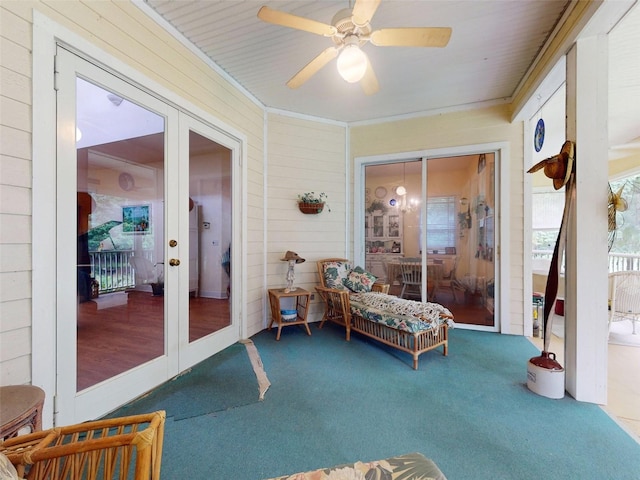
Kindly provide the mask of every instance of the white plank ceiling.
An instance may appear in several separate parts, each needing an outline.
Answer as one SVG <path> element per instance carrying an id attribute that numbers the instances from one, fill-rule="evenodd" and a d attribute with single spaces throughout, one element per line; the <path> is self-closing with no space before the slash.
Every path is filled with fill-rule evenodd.
<path id="1" fill-rule="evenodd" d="M 319 53 L 333 44 L 330 38 L 263 22 L 256 15 L 262 5 L 329 24 L 337 11 L 351 6 L 349 0 L 206 0 L 186 1 L 146 0 L 147 4 L 165 21 L 192 43 L 243 88 L 266 107 L 344 122 L 366 121 L 402 115 L 470 108 L 485 104 L 509 102 L 570 2 L 563 0 L 486 0 L 464 1 L 442 0 L 383 0 L 371 21 L 372 30 L 387 27 L 447 26 L 452 28 L 451 40 L 445 48 L 381 47 L 368 43 L 363 47 L 376 73 L 380 87 L 379 93 L 366 96 L 358 84 L 348 84 L 338 75 L 334 59 L 298 89 L 289 89 L 285 83 Z M 640 71 L 637 52 L 639 25 L 636 21 L 616 43 L 616 48 L 632 58 L 621 57 L 617 64 L 612 52 L 612 65 L 622 64 L 626 83 L 617 87 L 626 89 L 625 100 L 612 96 L 612 109 L 619 102 L 627 107 L 611 114 L 613 118 L 620 117 L 620 125 L 610 125 L 616 145 L 639 138 L 640 101 L 637 111 L 629 111 L 629 88 L 636 96 L 640 90 Z"/>

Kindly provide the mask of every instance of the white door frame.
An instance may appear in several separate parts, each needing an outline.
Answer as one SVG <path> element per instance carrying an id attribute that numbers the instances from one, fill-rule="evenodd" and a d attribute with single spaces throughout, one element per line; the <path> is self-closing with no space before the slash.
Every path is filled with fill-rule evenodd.
<path id="1" fill-rule="evenodd" d="M 226 146 L 232 150 L 233 166 L 233 242 L 236 248 L 232 249 L 232 259 L 234 266 L 232 312 L 237 321 L 237 333 L 240 338 L 247 338 L 246 309 L 241 308 L 247 290 L 241 278 L 246 278 L 246 211 L 242 199 L 246 196 L 247 166 L 247 140 L 246 135 L 116 58 L 34 9 L 33 14 L 33 75 L 32 80 L 33 118 L 39 120 L 33 123 L 33 145 L 32 280 L 32 384 L 39 386 L 45 390 L 45 403 L 43 411 L 43 428 L 53 427 L 55 405 L 57 401 L 56 382 L 56 285 L 57 267 L 55 233 L 57 229 L 56 208 L 56 185 L 52 180 L 56 175 L 56 102 L 54 61 L 57 45 L 61 44 L 113 72 L 118 72 L 178 109 L 200 119 L 214 129 L 227 137 Z"/>
<path id="2" fill-rule="evenodd" d="M 368 165 L 399 162 L 412 160 L 471 155 L 480 153 L 495 152 L 496 171 L 496 179 L 495 200 L 496 204 L 495 219 L 495 236 L 496 240 L 495 259 L 496 265 L 494 319 L 496 324 L 491 327 L 476 325 L 466 325 L 460 324 L 459 328 L 490 331 L 498 331 L 502 333 L 511 333 L 511 325 L 504 317 L 508 315 L 511 295 L 508 286 L 509 273 L 510 237 L 509 228 L 502 228 L 503 221 L 507 223 L 510 215 L 508 198 L 509 188 L 509 169 L 510 145 L 507 141 L 490 143 L 467 145 L 437 149 L 358 157 L 354 158 L 354 260 L 357 264 L 364 265 L 365 261 L 364 240 L 366 234 L 363 230 L 365 205 L 363 205 L 364 191 L 364 168 Z M 423 184 L 423 195 L 425 189 Z"/>

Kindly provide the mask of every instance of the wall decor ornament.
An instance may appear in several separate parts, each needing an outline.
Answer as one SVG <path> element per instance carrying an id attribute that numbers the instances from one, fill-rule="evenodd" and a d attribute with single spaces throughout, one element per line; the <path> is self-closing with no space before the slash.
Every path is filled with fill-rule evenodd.
<path id="1" fill-rule="evenodd" d="M 534 133 L 534 147 L 536 152 L 540 152 L 543 146 L 545 137 L 545 126 L 544 122 L 542 118 L 540 118 L 537 123 Z"/>
<path id="2" fill-rule="evenodd" d="M 478 172 L 479 175 L 484 169 L 486 165 L 486 155 L 484 154 L 480 154 L 479 156 L 477 172 Z"/>
<path id="3" fill-rule="evenodd" d="M 321 213 L 326 206 L 329 213 L 331 210 L 328 204 L 326 204 L 327 195 L 323 192 L 317 194 L 314 192 L 308 192 L 298 196 L 298 206 L 300 211 L 305 214 L 317 214 Z"/>

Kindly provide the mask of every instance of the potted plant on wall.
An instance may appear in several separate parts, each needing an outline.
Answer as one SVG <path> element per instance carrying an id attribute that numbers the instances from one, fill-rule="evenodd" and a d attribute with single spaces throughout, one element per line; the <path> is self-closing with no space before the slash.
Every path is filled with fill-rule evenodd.
<path id="1" fill-rule="evenodd" d="M 319 194 L 315 194 L 315 192 L 308 192 L 298 196 L 298 206 L 301 212 L 305 214 L 316 214 L 321 213 L 326 206 L 328 211 L 331 211 L 329 206 L 326 203 L 327 195 L 323 192 Z"/>
<path id="2" fill-rule="evenodd" d="M 380 200 L 375 199 L 377 200 L 373 200 L 367 209 L 368 213 L 372 214 L 375 212 L 387 213 L 388 209 L 386 205 Z"/>

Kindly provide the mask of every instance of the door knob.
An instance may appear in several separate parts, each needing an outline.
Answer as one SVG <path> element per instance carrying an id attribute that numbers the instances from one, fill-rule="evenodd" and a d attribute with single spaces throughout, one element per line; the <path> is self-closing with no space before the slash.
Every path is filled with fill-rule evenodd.
<path id="1" fill-rule="evenodd" d="M 180 260 L 178 259 L 173 258 L 169 260 L 170 267 L 171 266 L 179 266 L 180 264 Z"/>

